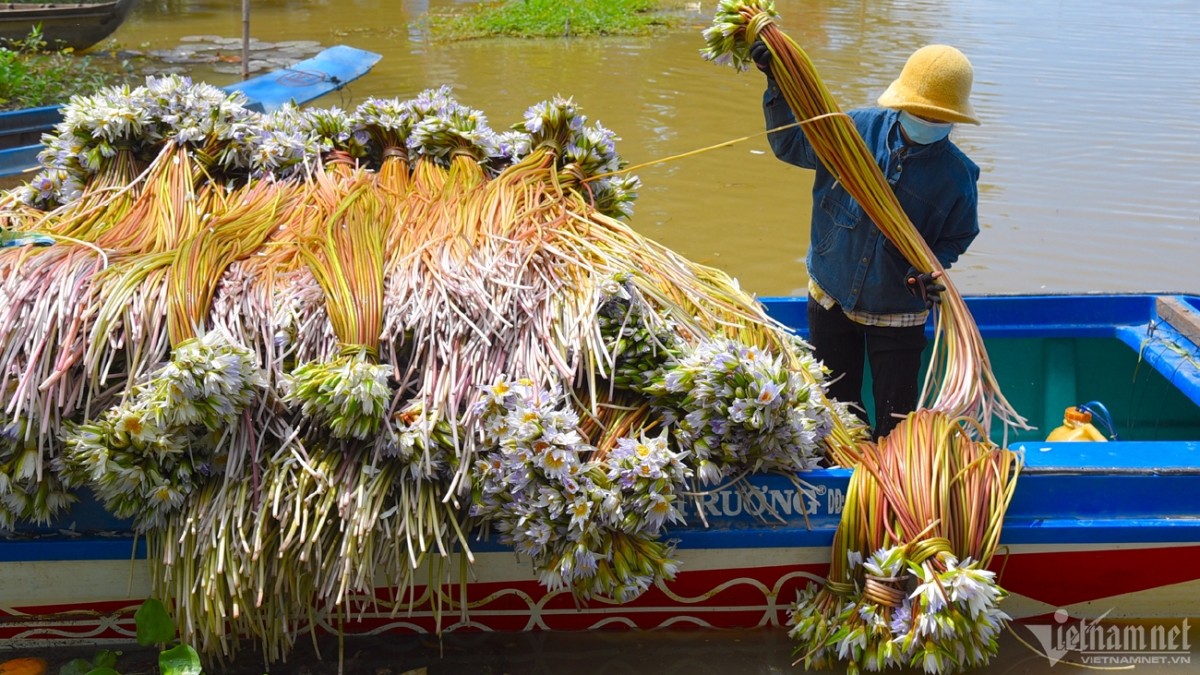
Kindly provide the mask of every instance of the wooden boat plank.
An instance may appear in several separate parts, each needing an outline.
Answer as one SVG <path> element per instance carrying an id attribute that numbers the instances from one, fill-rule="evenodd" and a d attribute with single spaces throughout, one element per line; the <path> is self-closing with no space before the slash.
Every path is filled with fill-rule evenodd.
<path id="1" fill-rule="evenodd" d="M 0 148 L 14 147 L 14 145 L 5 144 L 5 140 L 11 137 L 25 135 L 31 133 L 43 133 L 52 129 L 55 124 L 62 120 L 62 106 L 54 105 L 0 113 Z"/>
<path id="2" fill-rule="evenodd" d="M 1117 337 L 1137 352 L 1144 361 L 1160 373 L 1172 384 L 1196 404 L 1200 406 L 1200 370 L 1197 366 L 1200 361 L 1200 354 L 1187 338 L 1165 322 L 1154 322 L 1143 325 L 1122 327 L 1117 328 Z"/>
<path id="3" fill-rule="evenodd" d="M 1200 313 L 1193 307 L 1185 302 L 1183 298 L 1176 296 L 1158 296 L 1156 304 L 1156 309 L 1159 316 L 1181 334 L 1186 337 L 1195 345 L 1200 346 Z"/>
<path id="4" fill-rule="evenodd" d="M 1200 297 L 1189 295 L 1172 296 L 1136 295 L 1096 295 L 1033 296 L 983 296 L 965 298 L 983 338 L 1116 338 L 1128 345 L 1192 401 L 1200 406 L 1200 351 L 1193 342 L 1167 322 L 1160 320 L 1156 312 L 1160 298 L 1166 298 L 1168 308 L 1174 303 L 1185 308 L 1200 306 Z M 773 317 L 794 328 L 801 337 L 808 337 L 806 298 L 765 298 L 763 302 Z M 926 327 L 927 335 L 933 336 L 932 318 Z"/>
<path id="5" fill-rule="evenodd" d="M 1172 472 L 1176 470 L 1200 471 L 1200 441 L 1185 441 L 1166 442 L 1150 441 L 1094 442 L 1021 442 L 1012 445 L 1012 450 L 1025 452 L 1025 474 L 1046 474 L 1066 471 L 1095 470 L 1129 474 L 1136 470 Z"/>
<path id="6" fill-rule="evenodd" d="M 1004 543 L 1034 543 L 1057 541 L 1104 543 L 1200 541 L 1200 503 L 1193 498 L 1200 489 L 1200 473 L 1122 473 L 1121 468 L 1200 466 L 1200 442 L 1123 442 L 1117 443 L 1022 443 L 1013 448 L 1024 453 L 1029 466 L 1061 466 L 1062 473 L 1023 475 L 1005 521 Z M 727 486 L 681 504 L 688 526 L 671 528 L 668 536 L 679 540 L 680 549 L 769 548 L 780 546 L 828 546 L 840 519 L 852 472 L 846 469 L 820 469 L 796 475 L 805 489 L 802 494 L 790 478 L 776 475 L 755 476 L 749 480 L 749 494 Z M 80 533 L 46 538 L 66 525 L 60 522 L 45 528 L 22 528 L 28 532 L 42 533 L 42 538 L 0 543 L 0 562 L 84 559 L 129 559 L 131 539 L 82 533 L 95 529 L 127 530 L 128 524 L 107 516 L 98 503 L 85 498 L 68 517 Z M 492 540 L 472 543 L 475 552 L 509 550 Z M 1071 462 L 1080 467 L 1114 467 L 1109 471 L 1069 473 Z M 704 509 L 706 528 L 697 510 Z"/>
<path id="7" fill-rule="evenodd" d="M 10 9 L 0 8 L 0 22 L 19 22 L 61 18 L 77 19 L 110 16 L 115 10 L 118 3 L 114 2 L 77 5 L 61 3 L 46 7 L 37 4 L 15 5 Z"/>
<path id="8" fill-rule="evenodd" d="M 1122 295 L 1083 295 L 1008 296 L 1004 295 L 975 296 L 965 298 L 984 338 L 1039 337 L 1114 337 L 1117 326 L 1144 324 L 1154 316 L 1154 296 L 1139 294 Z M 808 337 L 806 297 L 767 297 L 763 301 L 772 317 L 793 328 L 803 337 Z M 932 320 L 927 326 L 927 334 L 932 335 Z"/>

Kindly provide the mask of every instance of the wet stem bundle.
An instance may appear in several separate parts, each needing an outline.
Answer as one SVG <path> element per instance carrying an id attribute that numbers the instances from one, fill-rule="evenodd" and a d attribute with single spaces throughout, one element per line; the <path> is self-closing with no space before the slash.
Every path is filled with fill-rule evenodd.
<path id="1" fill-rule="evenodd" d="M 285 197 L 281 188 L 273 182 L 265 181 L 236 191 L 227 198 L 218 197 L 212 212 L 201 217 L 203 229 L 183 243 L 177 250 L 168 275 L 168 329 L 172 344 L 176 345 L 202 331 L 219 281 L 231 264 L 256 252 L 277 225 L 277 217 Z"/>
<path id="2" fill-rule="evenodd" d="M 988 567 L 997 549 L 1004 515 L 1014 492 L 1022 460 L 1017 454 L 973 438 L 981 432 L 972 418 L 952 419 L 939 412 L 922 410 L 911 414 L 877 445 L 865 445 L 848 490 L 846 506 L 834 540 L 829 577 L 822 588 L 811 586 L 800 594 L 791 616 L 791 635 L 800 641 L 796 652 L 808 668 L 830 665 L 835 658 L 847 662 L 850 672 L 882 670 L 890 666 L 924 667 L 927 672 L 948 672 L 985 665 L 998 649 L 996 638 L 1007 618 L 996 606 L 1006 595 Z"/>
<path id="3" fill-rule="evenodd" d="M 301 245 L 300 252 L 325 294 L 325 304 L 330 323 L 341 345 L 339 356 L 327 363 L 312 362 L 301 366 L 292 372 L 289 399 L 301 401 L 307 414 L 324 417 L 334 435 L 343 438 L 367 439 L 378 431 L 391 397 L 388 379 L 392 372 L 391 366 L 377 365 L 383 313 L 383 204 L 376 190 L 374 177 L 364 173 L 337 178 L 321 171 L 317 176 L 317 189 L 338 198 L 317 239 L 309 245 Z"/>
<path id="4" fill-rule="evenodd" d="M 958 289 L 904 211 L 851 119 L 844 113 L 825 86 L 807 54 L 775 24 L 774 4 L 768 0 L 721 0 L 713 27 L 705 32 L 710 47 L 704 52 L 707 59 L 729 62 L 742 69 L 749 65 L 748 47 L 759 38 L 768 46 L 771 54 L 771 72 L 819 158 L 889 240 L 917 270 L 924 273 L 942 272 L 941 282 L 947 287 L 937 315 L 933 353 L 921 398 L 927 408 L 943 411 L 952 417 L 967 415 L 979 420 L 986 433 L 994 417 L 1005 427 L 1028 428 L 1024 420 L 1001 394 L 978 328 Z"/>
<path id="5" fill-rule="evenodd" d="M 382 209 L 370 177 L 361 175 L 350 188 L 348 194 L 326 222 L 323 235 L 312 247 L 301 248 L 301 252 L 326 294 L 326 307 L 335 333 L 345 346 L 361 346 L 377 353 L 382 323 L 383 271 L 383 252 L 381 232 Z"/>

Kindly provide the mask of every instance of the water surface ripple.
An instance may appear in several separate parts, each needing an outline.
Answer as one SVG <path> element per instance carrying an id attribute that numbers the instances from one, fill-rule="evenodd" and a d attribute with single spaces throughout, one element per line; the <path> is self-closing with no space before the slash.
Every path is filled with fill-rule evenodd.
<path id="1" fill-rule="evenodd" d="M 975 0 L 909 0 L 905 2 L 778 0 L 784 27 L 808 52 L 845 108 L 869 106 L 895 76 L 912 50 L 929 43 L 953 43 L 969 56 L 977 69 L 974 101 L 984 125 L 958 127 L 955 139 L 982 168 L 980 218 L 983 232 L 953 273 L 967 293 L 1004 293 L 1168 290 L 1200 292 L 1200 12 L 1193 0 L 1062 0 L 1034 3 Z M 311 39 L 375 50 L 385 56 L 373 73 L 320 103 L 352 106 L 367 96 L 409 96 L 426 87 L 451 83 L 464 103 L 483 109 L 497 128 L 516 122 L 527 105 L 556 94 L 573 95 L 589 115 L 620 134 L 622 153 L 635 164 L 761 131 L 762 76 L 713 66 L 698 59 L 701 41 L 695 30 L 656 38 L 577 40 L 495 40 L 428 46 L 409 25 L 427 9 L 470 5 L 452 0 L 276 0 L 254 3 L 253 35 L 263 40 Z M 811 174 L 776 161 L 763 139 L 638 172 L 646 184 L 633 221 L 640 230 L 697 260 L 720 266 L 761 296 L 790 294 L 804 287 Z M 238 0 L 147 0 L 115 37 L 126 45 L 172 46 L 186 34 L 240 34 Z M 215 84 L 230 82 L 230 75 L 210 75 Z"/>

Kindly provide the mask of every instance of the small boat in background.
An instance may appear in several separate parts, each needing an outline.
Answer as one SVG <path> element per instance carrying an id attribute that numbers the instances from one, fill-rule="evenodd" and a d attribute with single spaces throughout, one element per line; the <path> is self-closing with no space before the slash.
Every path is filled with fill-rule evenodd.
<path id="1" fill-rule="evenodd" d="M 382 57 L 378 54 L 339 44 L 324 50 L 313 57 L 286 68 L 222 87 L 227 92 L 241 91 L 248 99 L 247 108 L 261 112 L 270 112 L 287 103 L 303 104 L 337 90 L 368 73 Z M 0 179 L 16 177 L 38 167 L 38 154 L 43 148 L 40 142 L 42 134 L 52 132 L 54 126 L 62 119 L 61 106 L 47 106 L 4 113 L 0 113 Z"/>
<path id="2" fill-rule="evenodd" d="M 56 4 L 0 3 L 0 45 L 25 40 L 33 28 L 40 26 L 47 46 L 54 49 L 69 48 L 79 51 L 87 49 L 109 37 L 125 21 L 138 0 L 117 0 L 113 2 Z"/>

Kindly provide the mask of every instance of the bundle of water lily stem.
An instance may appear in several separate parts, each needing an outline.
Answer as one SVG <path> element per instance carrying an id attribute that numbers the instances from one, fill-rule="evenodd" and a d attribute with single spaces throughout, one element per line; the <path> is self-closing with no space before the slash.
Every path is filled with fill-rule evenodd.
<path id="1" fill-rule="evenodd" d="M 790 622 L 805 667 L 824 667 L 844 660 L 848 672 L 879 671 L 891 666 L 921 667 L 932 673 L 957 671 L 986 664 L 997 648 L 996 638 L 1007 619 L 997 604 L 1006 595 L 988 568 L 997 547 L 1003 516 L 1015 488 L 1021 458 L 986 440 L 994 419 L 1004 428 L 1028 426 L 1002 396 L 976 324 L 949 276 L 942 277 L 947 288 L 936 317 L 934 351 L 921 397 L 925 407 L 910 415 L 879 443 L 831 446 L 831 455 L 839 465 L 855 468 L 842 519 L 834 539 L 829 577 L 822 586 L 811 585 L 799 595 Z M 705 30 L 707 59 L 744 70 L 752 63 L 748 49 L 759 38 L 770 48 L 772 72 L 786 100 L 821 161 L 857 201 L 880 230 L 920 272 L 945 271 L 900 206 L 851 119 L 840 110 L 805 53 L 774 23 L 778 17 L 770 0 L 720 0 L 713 26 Z"/>
<path id="2" fill-rule="evenodd" d="M 570 99 L 533 105 L 511 132 L 495 133 L 480 112 L 459 104 L 444 87 L 407 100 L 369 100 L 354 111 L 286 108 L 264 116 L 213 87 L 171 77 L 73 99 L 41 156 L 46 170 L 0 203 L 0 225 L 54 244 L 0 249 L 0 530 L 59 517 L 85 488 L 147 540 L 155 596 L 173 609 L 183 640 L 212 655 L 230 655 L 248 637 L 273 661 L 321 619 L 371 611 L 466 612 L 465 600 L 451 585 L 449 555 L 471 560 L 471 532 L 490 533 L 530 560 L 546 588 L 627 602 L 678 569 L 663 528 L 681 521 L 681 500 L 753 472 L 773 471 L 795 476 L 835 448 L 848 453 L 864 436 L 860 423 L 824 394 L 825 373 L 806 347 L 722 272 L 687 261 L 624 224 L 638 181 L 622 173 L 612 131 L 588 122 Z"/>

